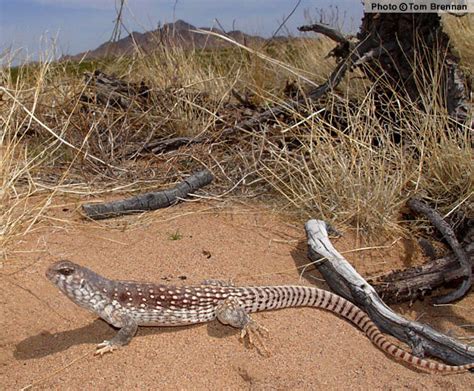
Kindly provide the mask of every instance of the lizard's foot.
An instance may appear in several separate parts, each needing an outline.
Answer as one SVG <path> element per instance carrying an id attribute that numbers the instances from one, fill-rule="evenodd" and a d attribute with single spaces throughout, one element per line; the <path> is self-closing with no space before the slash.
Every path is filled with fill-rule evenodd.
<path id="1" fill-rule="evenodd" d="M 112 342 L 113 341 L 106 340 L 101 343 L 97 345 L 97 349 L 94 355 L 99 355 L 101 356 L 109 352 L 111 352 L 110 353 L 119 348 L 120 347 Z"/>
<path id="2" fill-rule="evenodd" d="M 243 340 L 247 335 L 250 346 L 255 346 L 260 354 L 268 356 L 269 352 L 264 343 L 262 338 L 268 334 L 268 330 L 262 326 L 259 326 L 250 316 L 237 298 L 233 297 L 229 297 L 218 304 L 216 310 L 216 317 L 221 323 L 241 329 L 241 340 Z"/>
<path id="3" fill-rule="evenodd" d="M 94 355 L 99 355 L 101 356 L 109 352 L 112 352 L 129 343 L 132 338 L 136 334 L 138 326 L 135 320 L 130 316 L 126 314 L 121 313 L 117 311 L 117 312 L 113 314 L 115 323 L 112 324 L 117 327 L 121 327 L 117 333 L 112 339 L 103 341 L 103 342 L 97 345 L 97 349 Z"/>
<path id="4" fill-rule="evenodd" d="M 251 319 L 250 322 L 245 325 L 241 330 L 240 339 L 243 340 L 247 337 L 250 346 L 254 346 L 261 355 L 269 357 L 270 353 L 264 342 L 263 338 L 268 337 L 269 333 L 268 329 L 260 325 Z"/>

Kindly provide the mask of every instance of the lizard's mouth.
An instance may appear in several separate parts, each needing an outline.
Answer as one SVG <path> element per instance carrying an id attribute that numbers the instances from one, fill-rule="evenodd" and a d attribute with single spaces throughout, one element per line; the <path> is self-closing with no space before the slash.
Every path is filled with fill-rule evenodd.
<path id="1" fill-rule="evenodd" d="M 54 283 L 58 280 L 58 276 L 54 268 L 53 269 L 53 265 L 52 265 L 46 270 L 45 275 L 47 279 Z"/>

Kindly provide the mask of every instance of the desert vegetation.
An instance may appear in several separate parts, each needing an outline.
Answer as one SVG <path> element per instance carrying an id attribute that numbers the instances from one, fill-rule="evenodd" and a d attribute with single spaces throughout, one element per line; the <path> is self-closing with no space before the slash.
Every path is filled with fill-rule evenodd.
<path id="1" fill-rule="evenodd" d="M 257 198 L 299 218 L 318 217 L 341 226 L 356 227 L 361 237 L 372 238 L 404 235 L 414 227 L 405 220 L 404 207 L 408 199 L 416 195 L 429 201 L 446 217 L 461 211 L 467 214 L 472 206 L 472 131 L 470 122 L 460 123 L 449 117 L 439 95 L 439 68 L 443 62 L 443 54 L 417 82 L 425 92 L 421 107 L 408 103 L 406 96 L 395 94 L 386 109 L 397 120 L 387 121 L 375 114 L 378 93 L 362 68 L 347 75 L 338 86 L 316 102 L 310 100 L 288 114 L 248 130 L 235 125 L 275 105 L 284 105 L 291 99 L 305 100 L 306 87 L 324 83 L 336 62 L 327 56 L 335 44 L 327 38 L 310 38 L 240 45 L 214 49 L 196 49 L 162 46 L 151 53 L 136 52 L 120 58 L 53 61 L 53 56 L 45 52 L 41 61 L 17 66 L 5 65 L 0 72 L 0 154 L 1 189 L 0 196 L 0 246 L 3 257 L 7 257 L 9 247 L 18 237 L 34 229 L 37 224 L 50 218 L 49 212 L 60 205 L 55 199 L 66 196 L 78 201 L 113 198 L 168 186 L 200 168 L 208 167 L 218 179 L 205 192 L 215 197 L 248 197 Z M 468 16 L 463 18 L 445 17 L 444 24 L 466 73 L 473 75 L 473 18 Z M 101 99 L 96 70 L 130 84 L 130 89 L 121 100 Z M 153 152 L 154 142 L 177 137 L 190 140 L 176 149 Z"/>

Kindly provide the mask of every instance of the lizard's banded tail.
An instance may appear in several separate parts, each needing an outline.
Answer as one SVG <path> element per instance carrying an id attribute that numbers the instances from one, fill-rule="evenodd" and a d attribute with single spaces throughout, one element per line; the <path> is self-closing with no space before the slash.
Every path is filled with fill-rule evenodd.
<path id="1" fill-rule="evenodd" d="M 251 311 L 256 312 L 263 310 L 276 309 L 291 307 L 302 307 L 304 306 L 322 308 L 331 312 L 335 313 L 348 320 L 362 330 L 373 343 L 383 351 L 392 356 L 396 359 L 430 372 L 458 373 L 474 368 L 474 363 L 456 366 L 448 365 L 425 359 L 419 358 L 403 350 L 389 341 L 380 331 L 373 321 L 369 318 L 365 312 L 349 301 L 339 296 L 328 291 L 310 287 L 298 286 L 275 286 L 271 287 L 254 287 L 253 290 L 257 297 L 255 304 Z M 258 300 L 259 297 L 265 297 L 267 300 Z M 266 303 L 265 307 L 262 303 Z"/>

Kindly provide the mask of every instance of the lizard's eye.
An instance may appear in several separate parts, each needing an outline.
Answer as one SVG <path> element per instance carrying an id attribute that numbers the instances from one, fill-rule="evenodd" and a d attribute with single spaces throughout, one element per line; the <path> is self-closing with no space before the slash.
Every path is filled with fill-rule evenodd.
<path id="1" fill-rule="evenodd" d="M 57 271 L 61 274 L 65 276 L 67 276 L 71 275 L 74 271 L 74 269 L 70 267 L 64 267 L 60 269 Z"/>

